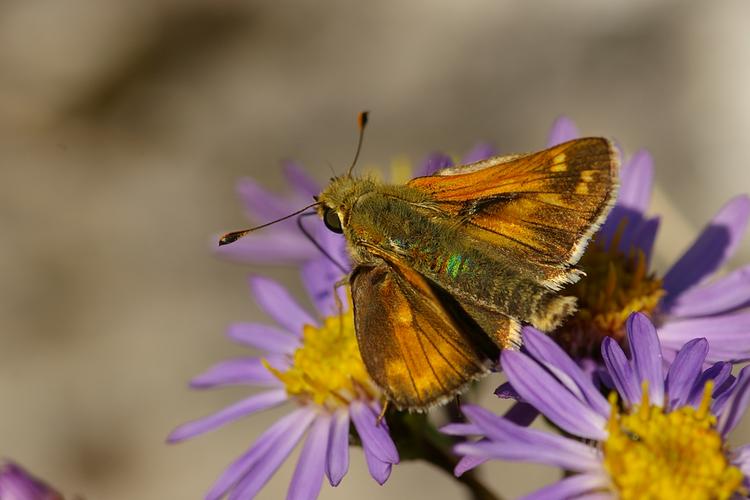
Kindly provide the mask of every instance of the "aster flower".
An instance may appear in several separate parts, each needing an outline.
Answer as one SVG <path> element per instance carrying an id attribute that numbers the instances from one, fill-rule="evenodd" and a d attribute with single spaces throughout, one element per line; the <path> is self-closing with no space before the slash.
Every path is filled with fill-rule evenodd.
<path id="1" fill-rule="evenodd" d="M 502 352 L 502 364 L 512 386 L 525 401 L 534 406 L 570 438 L 523 427 L 476 406 L 463 407 L 470 423 L 449 425 L 443 430 L 452 434 L 482 436 L 483 440 L 458 444 L 454 450 L 461 455 L 482 459 L 500 459 L 553 465 L 569 472 L 564 479 L 531 494 L 526 498 L 727 498 L 746 493 L 750 468 L 750 446 L 730 451 L 725 437 L 738 423 L 750 401 L 750 367 L 745 367 L 734 379 L 729 363 L 719 362 L 704 370 L 710 345 L 704 337 L 692 340 L 678 351 L 672 364 L 665 372 L 660 342 L 654 327 L 645 315 L 637 313 L 628 318 L 626 330 L 632 356 L 629 360 L 613 338 L 605 338 L 601 347 L 607 373 L 615 389 L 607 401 L 584 372 L 553 340 L 531 328 L 523 329 L 525 352 L 507 351 Z"/>
<path id="2" fill-rule="evenodd" d="M 578 312 L 552 335 L 574 357 L 598 356 L 597 349 L 603 338 L 608 336 L 622 342 L 625 336 L 625 321 L 630 313 L 637 311 L 649 314 L 658 327 L 665 360 L 671 362 L 686 343 L 698 335 L 705 336 L 709 341 L 708 361 L 750 359 L 750 312 L 740 310 L 750 304 L 750 265 L 715 279 L 714 274 L 735 252 L 745 231 L 750 213 L 750 198 L 746 195 L 735 197 L 723 206 L 684 254 L 661 276 L 648 269 L 660 218 L 646 216 L 651 194 L 653 179 L 653 159 L 647 151 L 642 150 L 634 154 L 621 168 L 621 185 L 617 202 L 606 221 L 589 246 L 579 265 L 587 273 L 586 277 L 564 292 L 578 297 Z M 553 145 L 580 136 L 574 124 L 566 118 L 561 118 L 553 125 L 548 144 Z"/>
<path id="3" fill-rule="evenodd" d="M 289 489 L 288 499 L 316 498 L 325 475 L 333 486 L 338 485 L 349 468 L 350 421 L 358 434 L 371 475 L 380 485 L 388 479 L 393 464 L 398 463 L 399 457 L 385 421 L 376 423 L 380 409 L 380 393 L 368 376 L 358 350 L 351 311 L 333 316 L 323 312 L 319 320 L 301 307 L 281 285 L 269 279 L 254 277 L 250 282 L 255 299 L 263 310 L 277 322 L 278 326 L 250 323 L 237 323 L 229 328 L 228 335 L 233 340 L 265 352 L 264 356 L 239 358 L 219 363 L 191 381 L 192 388 L 212 388 L 238 384 L 259 387 L 264 390 L 210 416 L 184 424 L 170 434 L 168 442 L 176 442 L 191 438 L 257 412 L 291 402 L 294 408 L 259 437 L 253 445 L 227 468 L 206 496 L 206 500 L 215 500 L 228 495 L 228 499 L 243 499 L 255 496 L 302 439 L 307 434 Z M 330 294 L 325 297 L 311 297 L 319 312 L 336 309 Z"/>
<path id="4" fill-rule="evenodd" d="M 19 465 L 9 461 L 0 464 L 0 499 L 5 500 L 63 500 L 62 496 L 48 485 L 34 477 Z"/>

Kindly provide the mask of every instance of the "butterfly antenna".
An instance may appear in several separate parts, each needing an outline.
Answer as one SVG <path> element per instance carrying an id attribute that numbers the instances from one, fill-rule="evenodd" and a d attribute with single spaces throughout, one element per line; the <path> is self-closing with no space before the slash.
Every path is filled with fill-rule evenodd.
<path id="1" fill-rule="evenodd" d="M 326 161 L 326 163 L 330 170 L 332 175 L 332 178 L 336 177 L 336 172 L 333 165 L 332 165 L 330 161 Z"/>
<path id="2" fill-rule="evenodd" d="M 364 131 L 366 126 L 368 122 L 368 111 L 364 111 L 359 113 L 358 117 L 359 137 L 357 147 L 354 158 L 350 167 L 349 168 L 346 176 L 351 177 L 352 172 L 357 162 L 361 149 L 363 143 Z"/>
<path id="3" fill-rule="evenodd" d="M 230 232 L 223 235 L 219 240 L 218 245 L 221 246 L 229 244 L 234 242 L 252 232 L 269 226 L 285 220 L 297 215 L 307 210 L 320 204 L 322 202 L 316 202 L 297 211 L 275 220 L 258 226 L 243 230 Z"/>

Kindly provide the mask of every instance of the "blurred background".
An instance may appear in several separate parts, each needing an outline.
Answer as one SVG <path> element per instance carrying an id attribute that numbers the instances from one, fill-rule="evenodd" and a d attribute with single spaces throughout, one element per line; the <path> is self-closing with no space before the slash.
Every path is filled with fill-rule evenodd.
<path id="1" fill-rule="evenodd" d="M 230 321 L 263 319 L 247 292 L 246 274 L 261 271 L 296 284 L 290 270 L 248 268 L 212 257 L 212 234 L 247 225 L 234 191 L 241 176 L 258 176 L 269 188 L 284 190 L 279 161 L 289 157 L 303 162 L 321 182 L 348 164 L 355 144 L 355 115 L 364 108 L 372 112 L 362 163 L 386 166 L 395 156 L 417 160 L 437 149 L 458 155 L 480 141 L 491 141 L 506 153 L 541 149 L 552 121 L 562 113 L 574 118 L 584 134 L 614 136 L 628 154 L 647 147 L 656 158 L 657 189 L 653 211 L 664 213 L 654 266 L 661 270 L 684 250 L 703 225 L 730 196 L 749 191 L 750 69 L 750 3 L 743 1 L 518 2 L 512 1 L 315 2 L 172 0 L 3 0 L 0 9 L 0 455 L 14 458 L 68 495 L 81 494 L 89 500 L 200 498 L 220 472 L 285 410 L 271 411 L 180 445 L 166 446 L 163 438 L 177 424 L 212 412 L 247 394 L 242 388 L 198 393 L 186 389 L 187 380 L 216 361 L 246 353 L 222 336 Z M 349 474 L 337 490 L 324 485 L 322 498 L 456 498 L 463 492 L 451 479 L 423 464 L 398 465 L 384 489 L 369 479 L 360 450 L 355 450 Z M 509 498 L 557 478 L 548 468 L 495 463 L 483 471 L 488 482 Z M 261 498 L 283 497 L 296 460 L 290 459 L 261 493 Z M 750 441 L 750 420 L 734 436 L 735 443 Z M 747 240 L 732 264 L 750 261 Z"/>

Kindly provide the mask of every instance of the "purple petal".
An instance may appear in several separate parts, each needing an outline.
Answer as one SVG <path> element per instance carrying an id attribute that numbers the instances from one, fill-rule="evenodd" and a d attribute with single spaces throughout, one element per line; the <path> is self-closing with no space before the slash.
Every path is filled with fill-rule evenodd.
<path id="1" fill-rule="evenodd" d="M 708 352 L 708 341 L 704 338 L 698 338 L 687 343 L 678 353 L 668 372 L 666 382 L 666 389 L 668 397 L 668 408 L 677 408 L 684 405 L 689 398 L 691 390 L 702 371 L 702 367 Z"/>
<path id="2" fill-rule="evenodd" d="M 328 453 L 326 463 L 326 471 L 329 481 L 332 486 L 337 486 L 341 481 L 347 472 L 349 467 L 349 432 L 350 424 L 348 412 L 344 409 L 338 409 L 334 415 L 332 420 L 328 446 Z"/>
<path id="3" fill-rule="evenodd" d="M 750 477 L 750 445 L 746 445 L 741 447 L 734 450 L 732 454 L 732 463 L 740 469 L 745 477 Z"/>
<path id="4" fill-rule="evenodd" d="M 317 415 L 311 409 L 305 409 L 305 414 L 298 419 L 298 424 L 276 441 L 273 446 L 268 448 L 263 456 L 252 464 L 243 477 L 230 492 L 229 500 L 241 500 L 253 498 L 281 465 L 295 447 Z M 320 461 L 324 461 L 321 456 Z"/>
<path id="5" fill-rule="evenodd" d="M 640 150 L 634 154 L 627 164 L 622 170 L 621 177 L 621 185 L 617 200 L 617 204 L 634 210 L 643 214 L 648 209 L 651 196 L 654 173 L 653 159 L 649 152 L 645 150 Z"/>
<path id="6" fill-rule="evenodd" d="M 281 383 L 263 364 L 261 358 L 239 358 L 225 361 L 216 364 L 201 374 L 193 378 L 190 382 L 190 387 L 198 389 L 203 389 L 229 385 L 243 384 L 264 385 L 278 385 Z"/>
<path id="7" fill-rule="evenodd" d="M 679 317 L 693 317 L 717 314 L 744 306 L 750 301 L 750 266 L 745 266 L 709 284 L 691 288 L 680 295 L 671 306 L 669 312 L 673 315 Z"/>
<path id="8" fill-rule="evenodd" d="M 468 164 L 488 159 L 492 157 L 497 155 L 495 148 L 491 144 L 485 143 L 480 143 L 473 147 L 461 160 L 461 164 Z"/>
<path id="9" fill-rule="evenodd" d="M 398 453 L 388 431 L 386 421 L 377 422 L 377 416 L 373 409 L 369 407 L 361 401 L 355 400 L 350 404 L 350 415 L 356 429 L 362 441 L 363 447 L 381 461 L 391 463 L 398 463 L 399 459 Z"/>
<path id="10" fill-rule="evenodd" d="M 597 238 L 606 248 L 610 247 L 616 234 L 620 235 L 618 249 L 626 253 L 630 252 L 637 238 L 640 234 L 639 229 L 644 223 L 644 214 L 635 210 L 615 204 L 606 220 L 597 234 Z M 623 229 L 620 228 L 623 223 L 625 224 Z"/>
<path id="11" fill-rule="evenodd" d="M 237 185 L 237 190 L 249 216 L 253 220 L 259 223 L 264 223 L 285 216 L 299 208 L 296 202 L 288 200 L 269 191 L 258 184 L 255 180 L 248 178 L 244 178 L 239 181 Z"/>
<path id="12" fill-rule="evenodd" d="M 550 465 L 573 471 L 586 472 L 601 468 L 601 460 L 597 455 L 595 448 L 578 443 L 589 451 L 582 453 L 572 452 L 563 448 L 558 449 L 550 446 L 536 443 L 480 441 L 475 443 L 462 443 L 455 446 L 453 450 L 456 454 L 520 462 L 544 464 Z"/>
<path id="13" fill-rule="evenodd" d="M 303 282 L 317 310 L 326 315 L 338 314 L 339 312 L 333 296 L 334 286 L 345 278 L 351 268 L 351 264 L 347 249 L 346 241 L 344 237 L 327 229 L 320 219 L 316 219 L 313 223 L 304 222 L 303 226 L 320 248 L 317 256 L 304 264 L 302 271 Z M 346 305 L 346 291 L 343 287 L 339 287 L 339 295 Z"/>
<path id="14" fill-rule="evenodd" d="M 316 214 L 298 219 L 298 225 L 295 229 L 305 240 L 316 247 L 313 257 L 326 267 L 332 267 L 337 270 L 340 274 L 344 273 L 344 269 L 351 267 L 348 254 L 346 248 L 347 246 L 345 237 L 341 234 L 332 231 L 326 227 L 322 219 Z"/>
<path id="15" fill-rule="evenodd" d="M 262 234 L 254 234 L 244 237 L 229 245 L 215 246 L 219 238 L 217 235 L 212 241 L 212 246 L 220 257 L 239 262 L 257 264 L 279 264 L 298 263 L 314 257 L 319 253 L 310 242 L 306 240 L 302 234 L 278 228 L 269 228 Z"/>
<path id="16" fill-rule="evenodd" d="M 657 235 L 660 223 L 660 217 L 655 217 L 646 220 L 641 223 L 636 231 L 632 236 L 631 243 L 632 247 L 640 249 L 644 254 L 648 265 L 651 261 L 651 257 L 655 240 Z"/>
<path id="17" fill-rule="evenodd" d="M 581 137 L 580 133 L 574 122 L 569 118 L 565 116 L 561 116 L 555 120 L 548 135 L 547 146 L 551 147 L 576 138 Z"/>
<path id="18" fill-rule="evenodd" d="M 325 469 L 331 419 L 330 415 L 320 413 L 315 419 L 308 434 L 306 441 L 300 454 L 294 474 L 291 481 L 287 496 L 287 500 L 315 500 L 318 496 L 322 485 Z"/>
<path id="19" fill-rule="evenodd" d="M 245 476 L 252 467 L 267 456 L 270 451 L 277 448 L 291 438 L 296 444 L 316 414 L 307 408 L 300 408 L 280 419 L 264 432 L 247 451 L 230 465 L 223 473 L 206 496 L 206 500 L 217 500 L 224 496 L 241 478 Z"/>
<path id="20" fill-rule="evenodd" d="M 702 399 L 706 382 L 709 380 L 714 380 L 714 395 L 718 391 L 722 391 L 725 387 L 725 383 L 730 380 L 732 367 L 731 363 L 723 362 L 718 362 L 713 365 L 701 373 L 695 382 L 692 387 L 686 404 L 696 407 L 699 405 Z"/>
<path id="21" fill-rule="evenodd" d="M 521 401 L 522 399 L 521 397 L 509 382 L 505 382 L 498 386 L 494 392 L 496 396 L 502 399 L 512 399 L 517 401 Z"/>
<path id="22" fill-rule="evenodd" d="M 672 347 L 684 345 L 689 339 L 699 337 L 706 337 L 709 343 L 708 361 L 726 361 L 743 360 L 750 356 L 750 311 L 728 315 L 718 316 L 667 322 L 659 331 L 663 343 Z"/>
<path id="23" fill-rule="evenodd" d="M 228 337 L 235 341 L 270 353 L 285 354 L 292 354 L 300 344 L 298 337 L 290 335 L 279 329 L 272 326 L 255 323 L 236 323 L 229 326 L 227 333 Z"/>
<path id="24" fill-rule="evenodd" d="M 485 457 L 471 456 L 463 456 L 456 465 L 454 469 L 454 476 L 459 477 L 467 471 L 477 467 L 489 460 Z"/>
<path id="25" fill-rule="evenodd" d="M 523 402 L 516 402 L 503 416 L 503 418 L 520 426 L 525 427 L 529 426 L 536 418 L 539 415 L 539 411 L 530 404 Z"/>
<path id="26" fill-rule="evenodd" d="M 429 155 L 415 171 L 415 177 L 427 176 L 435 174 L 438 170 L 452 166 L 453 162 L 449 156 L 442 153 L 433 153 Z"/>
<path id="27" fill-rule="evenodd" d="M 340 311 L 334 296 L 334 290 L 336 282 L 344 278 L 344 273 L 332 266 L 322 264 L 321 259 L 316 259 L 305 263 L 302 268 L 302 280 L 314 305 L 316 310 L 323 316 L 330 316 L 337 315 L 348 309 L 348 302 L 345 295 L 347 287 L 343 286 L 337 288 L 341 302 L 342 309 Z"/>
<path id="28" fill-rule="evenodd" d="M 750 366 L 745 366 L 739 373 L 731 395 L 728 400 L 725 408 L 719 417 L 717 429 L 724 436 L 732 430 L 737 425 L 744 414 L 750 401 Z"/>
<path id="29" fill-rule="evenodd" d="M 649 401 L 656 406 L 662 406 L 664 402 L 664 387 L 663 364 L 660 343 L 654 326 L 645 314 L 639 313 L 634 313 L 626 320 L 626 327 L 629 344 L 632 354 L 634 371 L 639 382 L 648 381 L 649 393 Z"/>
<path id="30" fill-rule="evenodd" d="M 440 428 L 440 432 L 448 435 L 461 436 L 465 436 L 478 435 L 483 434 L 476 425 L 467 423 L 450 423 Z"/>
<path id="31" fill-rule="evenodd" d="M 314 228 L 313 236 L 318 243 L 332 259 L 320 254 L 318 255 L 320 262 L 324 264 L 337 274 L 336 280 L 350 271 L 352 266 L 347 243 L 346 238 L 341 234 L 336 233 L 328 229 L 322 221 L 318 219 L 317 224 Z"/>
<path id="32" fill-rule="evenodd" d="M 639 403 L 641 396 L 641 390 L 629 362 L 621 348 L 615 340 L 610 337 L 606 337 L 602 344 L 602 355 L 605 365 L 613 383 L 619 394 L 628 406 L 632 406 Z"/>
<path id="33" fill-rule="evenodd" d="M 263 310 L 290 333 L 301 336 L 304 325 L 318 325 L 317 321 L 305 311 L 281 284 L 268 278 L 260 277 L 251 277 L 250 282 L 251 288 L 256 301 Z"/>
<path id="34" fill-rule="evenodd" d="M 606 489 L 610 486 L 609 480 L 603 470 L 601 474 L 577 474 L 563 479 L 549 486 L 543 488 L 523 497 L 522 500 L 576 499 L 589 492 L 597 490 Z"/>
<path id="35" fill-rule="evenodd" d="M 718 390 L 714 390 L 711 396 L 714 400 L 711 404 L 711 413 L 718 416 L 722 414 L 735 389 L 738 379 L 733 376 L 730 376 L 723 387 Z"/>
<path id="36" fill-rule="evenodd" d="M 724 262 L 734 254 L 744 234 L 750 212 L 750 197 L 743 195 L 730 200 L 719 212 L 691 246 L 666 274 L 663 279 L 663 286 L 667 293 L 665 304 L 666 308 L 684 292 L 715 272 Z"/>
<path id="37" fill-rule="evenodd" d="M 285 161 L 283 164 L 283 172 L 286 179 L 289 184 L 301 198 L 311 198 L 321 193 L 322 188 L 305 170 L 301 165 L 293 161 Z"/>
<path id="38" fill-rule="evenodd" d="M 731 369 L 729 372 L 724 379 L 720 378 L 724 375 L 724 371 L 720 371 L 718 375 L 714 379 L 714 387 L 712 395 L 714 398 L 719 397 L 725 393 L 730 393 L 734 390 L 734 386 L 737 380 L 731 373 Z M 731 367 L 731 363 L 723 363 Z"/>
<path id="39" fill-rule="evenodd" d="M 516 351 L 504 350 L 501 355 L 502 365 L 512 385 L 527 402 L 535 407 L 557 425 L 568 432 L 578 436 L 593 439 L 602 439 L 606 437 L 605 427 L 606 419 L 575 397 L 563 386 L 539 365 L 526 355 Z"/>
<path id="40" fill-rule="evenodd" d="M 210 431 L 225 424 L 256 412 L 276 406 L 286 401 L 288 397 L 284 388 L 259 393 L 240 401 L 218 412 L 206 417 L 189 422 L 178 427 L 168 436 L 167 442 L 172 443 L 178 442 Z"/>
<path id="41" fill-rule="evenodd" d="M 63 500 L 63 497 L 44 482 L 33 476 L 21 466 L 8 460 L 0 462 L 0 499 L 5 500 Z"/>
<path id="42" fill-rule="evenodd" d="M 562 349 L 559 345 L 546 335 L 530 327 L 525 327 L 522 332 L 523 344 L 530 354 L 545 366 L 571 393 L 575 394 L 595 411 L 601 415 L 607 417 L 610 411 L 610 407 L 607 401 L 596 388 L 588 377 L 581 369 Z"/>
<path id="43" fill-rule="evenodd" d="M 472 423 L 478 427 L 482 434 L 493 441 L 508 443 L 515 442 L 543 446 L 553 450 L 560 450 L 589 457 L 592 449 L 587 445 L 571 439 L 546 432 L 521 426 L 503 417 L 500 417 L 481 407 L 473 405 L 464 405 L 462 409 Z"/>
<path id="44" fill-rule="evenodd" d="M 371 450 L 365 447 L 364 450 L 365 459 L 371 476 L 377 483 L 381 485 L 385 483 L 389 477 L 392 469 L 392 463 L 386 462 L 381 460 L 374 455 Z"/>

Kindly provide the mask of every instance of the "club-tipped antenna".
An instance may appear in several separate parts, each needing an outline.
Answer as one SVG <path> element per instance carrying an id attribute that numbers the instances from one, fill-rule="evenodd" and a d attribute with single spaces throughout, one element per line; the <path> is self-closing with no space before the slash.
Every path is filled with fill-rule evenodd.
<path id="1" fill-rule="evenodd" d="M 368 111 L 359 112 L 358 119 L 359 135 L 357 147 L 354 158 L 351 165 L 348 170 L 346 176 L 351 177 L 352 172 L 357 162 L 362 147 L 365 128 L 368 122 Z"/>
<path id="2" fill-rule="evenodd" d="M 252 232 L 269 226 L 288 219 L 297 215 L 307 210 L 320 204 L 321 202 L 316 202 L 292 213 L 270 222 L 244 230 L 235 231 L 224 234 L 219 240 L 218 245 L 221 246 L 229 244 L 234 242 Z"/>

